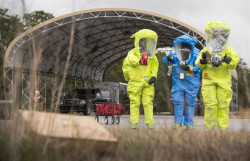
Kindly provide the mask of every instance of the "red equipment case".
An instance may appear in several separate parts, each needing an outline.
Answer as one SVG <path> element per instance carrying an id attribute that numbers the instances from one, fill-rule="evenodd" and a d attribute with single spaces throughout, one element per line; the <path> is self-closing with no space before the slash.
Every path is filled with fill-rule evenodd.
<path id="1" fill-rule="evenodd" d="M 97 116 L 105 116 L 104 120 L 105 124 L 108 124 L 108 116 L 111 116 L 112 117 L 111 122 L 113 125 L 116 121 L 116 124 L 119 124 L 120 122 L 120 116 L 122 113 L 122 105 L 117 103 L 99 103 L 98 105 L 97 103 L 96 114 L 95 119 L 96 119 L 98 123 L 99 121 L 99 117 Z M 116 119 L 115 116 L 115 115 L 117 115 Z"/>

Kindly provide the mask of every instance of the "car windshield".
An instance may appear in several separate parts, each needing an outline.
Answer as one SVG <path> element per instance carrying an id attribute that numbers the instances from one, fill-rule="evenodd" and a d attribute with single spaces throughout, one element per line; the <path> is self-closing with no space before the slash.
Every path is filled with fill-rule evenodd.
<path id="1" fill-rule="evenodd" d="M 95 97 L 97 92 L 98 92 L 99 89 L 78 89 L 74 90 L 73 94 L 73 98 L 86 99 L 86 98 Z"/>

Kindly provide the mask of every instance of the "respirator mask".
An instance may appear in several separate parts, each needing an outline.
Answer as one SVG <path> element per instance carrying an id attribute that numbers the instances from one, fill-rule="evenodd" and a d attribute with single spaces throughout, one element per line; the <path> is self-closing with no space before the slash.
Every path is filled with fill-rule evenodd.
<path id="1" fill-rule="evenodd" d="M 141 65 L 147 65 L 147 63 L 148 57 L 152 57 L 153 55 L 153 54 L 155 47 L 155 39 L 151 38 L 141 38 L 139 42 L 139 50 L 141 58 Z"/>

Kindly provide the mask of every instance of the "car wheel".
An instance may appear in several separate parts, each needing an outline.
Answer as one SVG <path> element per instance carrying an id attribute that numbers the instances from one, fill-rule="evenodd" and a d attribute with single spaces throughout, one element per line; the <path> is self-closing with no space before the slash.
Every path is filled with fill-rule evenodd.
<path id="1" fill-rule="evenodd" d="M 116 124 L 119 124 L 120 122 L 120 116 L 117 116 L 116 119 Z"/>
<path id="2" fill-rule="evenodd" d="M 108 116 L 105 116 L 104 121 L 105 124 L 108 124 Z"/>
<path id="3" fill-rule="evenodd" d="M 114 124 L 115 122 L 115 118 L 116 117 L 112 116 L 111 123 Z"/>

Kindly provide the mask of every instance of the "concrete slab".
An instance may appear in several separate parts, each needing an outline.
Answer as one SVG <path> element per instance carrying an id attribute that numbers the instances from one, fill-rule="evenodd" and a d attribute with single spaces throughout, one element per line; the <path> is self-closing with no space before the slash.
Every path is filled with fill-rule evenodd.
<path id="1" fill-rule="evenodd" d="M 97 154 L 97 155 L 105 153 L 113 153 L 117 147 L 118 143 L 117 139 L 104 127 L 97 123 L 93 118 L 89 117 L 78 116 L 62 114 L 48 113 L 42 112 L 20 111 L 20 113 L 25 123 L 25 127 L 30 128 L 32 132 L 41 136 L 55 140 L 58 142 L 66 141 L 73 145 L 82 142 L 81 146 L 84 153 L 86 149 L 91 150 L 91 152 Z M 48 146 L 53 146 L 52 144 Z"/>
<path id="2" fill-rule="evenodd" d="M 28 124 L 30 128 L 40 135 L 55 137 L 64 138 L 86 139 L 91 140 L 100 141 L 117 142 L 117 139 L 111 134 L 102 126 L 96 122 L 93 118 L 89 117 L 76 116 L 61 114 L 50 113 L 40 112 L 24 111 L 20 111 L 22 117 Z"/>

